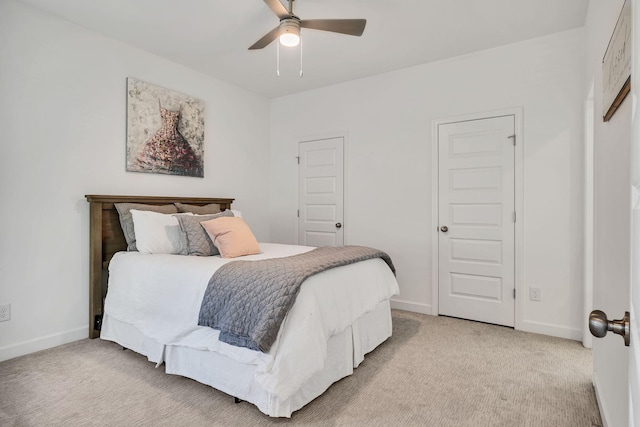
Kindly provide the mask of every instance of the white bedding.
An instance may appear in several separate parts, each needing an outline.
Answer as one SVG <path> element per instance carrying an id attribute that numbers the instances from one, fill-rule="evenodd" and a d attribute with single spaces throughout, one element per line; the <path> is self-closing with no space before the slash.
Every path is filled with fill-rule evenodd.
<path id="1" fill-rule="evenodd" d="M 285 320 L 278 336 L 269 353 L 262 353 L 217 341 L 218 331 L 197 325 L 200 304 L 209 280 L 218 267 L 233 260 L 217 257 L 195 257 L 175 255 L 151 255 L 134 252 L 122 252 L 115 255 L 109 265 L 109 286 L 104 311 L 109 317 L 133 326 L 147 337 L 163 345 L 171 345 L 216 352 L 239 362 L 256 366 L 255 380 L 262 388 L 284 400 L 296 392 L 305 381 L 323 368 L 327 352 L 327 342 L 330 337 L 340 333 L 362 316 L 399 291 L 394 275 L 382 259 L 373 259 L 325 271 L 306 280 L 301 288 L 295 303 Z M 312 247 L 261 243 L 261 254 L 237 258 L 251 260 L 288 256 L 309 251 Z"/>

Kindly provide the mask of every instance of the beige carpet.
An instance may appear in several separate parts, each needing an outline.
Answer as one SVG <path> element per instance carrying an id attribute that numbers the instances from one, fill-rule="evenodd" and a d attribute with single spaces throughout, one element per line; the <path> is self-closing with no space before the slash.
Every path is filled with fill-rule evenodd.
<path id="1" fill-rule="evenodd" d="M 0 363 L 0 426 L 258 426 L 279 424 L 338 426 L 601 426 L 591 380 L 591 353 L 577 342 L 515 331 L 507 328 L 443 317 L 434 317 L 394 310 L 394 336 L 369 355 L 353 375 L 336 383 L 324 394 L 288 419 L 270 419 L 248 403 L 234 404 L 232 397 L 191 380 L 166 374 L 143 357 L 109 342 L 88 339 Z"/>

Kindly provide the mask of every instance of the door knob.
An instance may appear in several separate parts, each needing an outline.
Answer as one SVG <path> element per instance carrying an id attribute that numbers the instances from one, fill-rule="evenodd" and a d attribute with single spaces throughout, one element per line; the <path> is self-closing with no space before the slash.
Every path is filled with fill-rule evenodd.
<path id="1" fill-rule="evenodd" d="M 336 228 L 340 229 L 342 226 L 342 224 L 340 223 L 336 223 L 335 226 Z"/>
<path id="2" fill-rule="evenodd" d="M 608 320 L 606 314 L 600 310 L 593 310 L 589 316 L 589 329 L 592 335 L 599 338 L 603 337 L 610 331 L 623 337 L 626 346 L 630 346 L 630 315 L 627 311 L 622 319 L 614 320 Z"/>
<path id="3" fill-rule="evenodd" d="M 443 226 L 439 229 L 443 232 L 447 232 L 448 231 L 448 227 L 447 226 Z"/>

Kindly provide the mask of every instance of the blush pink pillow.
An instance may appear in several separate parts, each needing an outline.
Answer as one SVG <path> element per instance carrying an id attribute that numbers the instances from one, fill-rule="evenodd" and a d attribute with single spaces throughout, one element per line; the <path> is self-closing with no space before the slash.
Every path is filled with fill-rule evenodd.
<path id="1" fill-rule="evenodd" d="M 232 258 L 245 255 L 258 254 L 260 250 L 259 244 L 247 224 L 240 217 L 223 217 L 201 222 L 201 224 L 206 231 L 223 258 Z"/>

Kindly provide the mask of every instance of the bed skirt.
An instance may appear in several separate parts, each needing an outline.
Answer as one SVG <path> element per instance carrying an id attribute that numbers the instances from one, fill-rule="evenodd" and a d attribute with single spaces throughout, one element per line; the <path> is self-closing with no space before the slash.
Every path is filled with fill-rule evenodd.
<path id="1" fill-rule="evenodd" d="M 257 406 L 260 411 L 272 417 L 290 417 L 293 412 L 301 408 L 326 391 L 331 384 L 353 373 L 355 368 L 364 360 L 364 356 L 391 336 L 392 328 L 390 305 L 389 301 L 383 301 L 370 312 L 363 315 L 341 333 L 331 336 L 328 341 L 327 354 L 323 369 L 313 375 L 292 395 L 284 400 L 265 390 L 255 381 L 257 366 L 242 363 L 222 354 L 212 351 L 199 350 L 177 345 L 163 345 L 146 337 L 134 326 L 109 317 L 105 314 L 100 338 L 115 342 L 147 357 L 149 361 L 158 364 L 164 362 L 166 373 L 179 375 L 190 378 Z"/>

